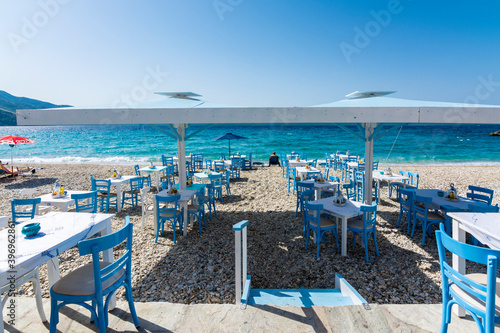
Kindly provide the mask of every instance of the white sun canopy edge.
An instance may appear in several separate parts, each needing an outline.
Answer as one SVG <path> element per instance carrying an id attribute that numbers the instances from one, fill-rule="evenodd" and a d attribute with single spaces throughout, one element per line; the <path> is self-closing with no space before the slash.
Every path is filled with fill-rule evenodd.
<path id="1" fill-rule="evenodd" d="M 303 107 L 263 108 L 241 107 L 209 108 L 168 108 L 146 109 L 98 109 L 74 108 L 17 110 L 17 119 L 18 125 L 24 126 L 37 125 L 103 125 L 114 124 L 118 125 L 135 124 L 255 124 L 278 123 L 292 124 L 315 123 L 380 123 L 435 124 L 500 124 L 500 107 L 466 106 L 462 107 Z"/>

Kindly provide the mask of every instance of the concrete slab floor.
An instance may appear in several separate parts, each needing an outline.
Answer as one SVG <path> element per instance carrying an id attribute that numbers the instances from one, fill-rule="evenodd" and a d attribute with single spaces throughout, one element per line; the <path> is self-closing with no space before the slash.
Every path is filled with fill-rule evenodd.
<path id="1" fill-rule="evenodd" d="M 109 324 L 107 332 L 295 332 L 438 332 L 441 324 L 441 304 L 423 305 L 371 305 L 371 310 L 366 310 L 361 306 L 319 307 L 305 308 L 289 306 L 278 307 L 272 306 L 249 306 L 245 311 L 234 305 L 212 305 L 208 304 L 194 305 L 177 304 L 162 302 L 135 303 L 141 326 L 137 329 L 133 326 L 127 302 L 119 301 L 116 308 L 109 313 Z M 6 309 L 4 312 L 4 323 L 7 332 L 48 332 L 49 323 L 42 323 L 37 312 L 34 298 L 16 298 L 16 318 L 14 326 L 7 325 Z M 59 332 L 97 332 L 97 328 L 89 322 L 90 314 L 85 308 L 71 305 L 60 310 L 60 321 L 57 327 Z M 478 330 L 473 320 L 469 317 L 461 319 L 453 315 L 448 332 L 477 332 Z M 44 300 L 45 315 L 50 319 L 50 300 Z"/>

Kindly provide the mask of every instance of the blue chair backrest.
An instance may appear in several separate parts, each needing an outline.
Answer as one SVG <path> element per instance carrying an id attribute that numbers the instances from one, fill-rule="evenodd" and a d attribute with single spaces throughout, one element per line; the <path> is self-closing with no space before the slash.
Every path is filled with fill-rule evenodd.
<path id="1" fill-rule="evenodd" d="M 294 179 L 295 181 L 296 175 L 296 169 L 292 167 L 293 168 L 289 167 L 288 168 L 288 173 L 289 177 Z"/>
<path id="2" fill-rule="evenodd" d="M 476 316 L 475 321 L 479 326 L 482 322 L 477 319 L 477 316 L 486 317 L 482 323 L 487 328 L 480 331 L 494 332 L 495 316 L 495 301 L 497 284 L 496 282 L 497 268 L 499 264 L 500 256 L 500 251 L 471 245 L 457 241 L 446 234 L 443 224 L 439 229 L 435 231 L 441 269 L 442 285 L 443 293 L 450 293 L 456 303 L 464 306 L 468 312 Z M 446 250 L 466 260 L 478 263 L 486 266 L 486 284 L 479 283 L 460 273 L 451 266 L 448 262 L 446 254 Z M 478 310 L 474 305 L 462 299 L 464 293 L 457 293 L 457 287 L 474 299 L 476 304 L 481 303 L 485 306 L 486 312 L 482 307 Z M 450 284 L 454 284 L 454 288 L 451 288 Z"/>
<path id="3" fill-rule="evenodd" d="M 378 170 L 379 165 L 379 161 L 374 161 L 373 163 L 372 170 Z"/>
<path id="4" fill-rule="evenodd" d="M 329 174 L 330 168 L 328 165 L 329 164 L 325 165 L 325 168 L 323 177 L 324 179 L 328 179 L 329 178 Z"/>
<path id="5" fill-rule="evenodd" d="M 17 219 L 24 218 L 29 219 L 33 219 L 35 215 L 36 211 L 36 205 L 41 204 L 41 198 L 30 198 L 28 199 L 14 199 L 11 201 L 12 219 L 14 223 L 18 223 Z M 29 209 L 22 209 L 21 206 L 24 207 L 29 206 Z"/>
<path id="6" fill-rule="evenodd" d="M 136 189 L 139 190 L 143 188 L 143 178 L 141 177 L 130 178 L 130 185 L 131 191 L 136 190 Z"/>
<path id="7" fill-rule="evenodd" d="M 108 235 L 81 241 L 78 244 L 79 252 L 81 256 L 92 254 L 92 260 L 95 289 L 95 294 L 102 297 L 102 286 L 106 280 L 114 277 L 124 271 L 123 276 L 116 282 L 112 285 L 119 287 L 121 282 L 131 278 L 131 261 L 132 249 L 133 225 L 127 216 L 125 219 L 125 223 L 124 227 L 117 231 Z M 126 240 L 126 250 L 121 253 L 123 254 L 111 264 L 103 268 L 101 268 L 99 253 L 112 248 L 124 242 Z"/>
<path id="8" fill-rule="evenodd" d="M 308 172 L 307 174 L 307 178 L 310 179 L 318 179 L 322 177 L 322 176 L 321 172 L 317 171 L 319 172 Z"/>
<path id="9" fill-rule="evenodd" d="M 94 179 L 92 189 L 93 191 L 97 191 L 99 193 L 106 193 L 106 194 L 110 192 L 111 182 L 112 181 L 108 180 Z"/>
<path id="10" fill-rule="evenodd" d="M 398 190 L 400 194 L 399 199 L 400 197 L 400 204 L 407 206 L 412 207 L 413 201 L 413 197 L 414 191 L 409 189 L 399 188 L 398 189 Z"/>
<path id="11" fill-rule="evenodd" d="M 361 171 L 365 171 L 365 163 L 358 163 L 358 165 L 357 170 L 363 172 Z"/>
<path id="12" fill-rule="evenodd" d="M 220 188 L 222 185 L 222 174 L 215 175 L 213 174 L 209 174 L 208 176 L 211 183 L 212 185 L 213 183 L 214 188 Z"/>
<path id="13" fill-rule="evenodd" d="M 370 229 L 374 226 L 376 225 L 376 216 L 377 206 L 375 203 L 371 206 L 362 206 L 361 205 L 360 210 L 363 215 L 364 229 Z"/>
<path id="14" fill-rule="evenodd" d="M 302 152 L 301 159 L 307 161 L 307 153 L 303 153 Z"/>
<path id="15" fill-rule="evenodd" d="M 338 182 L 339 184 L 337 186 L 337 191 L 339 191 L 340 187 L 340 178 L 337 176 L 329 176 L 329 180 L 332 182 Z"/>
<path id="16" fill-rule="evenodd" d="M 314 187 L 314 183 L 313 182 L 301 181 L 296 181 L 295 184 L 297 192 L 297 196 L 301 195 L 300 194 L 299 192 L 303 191 L 303 189 L 308 188 L 306 189 L 311 189 Z"/>
<path id="17" fill-rule="evenodd" d="M 490 206 L 479 206 L 475 204 L 472 203 L 468 205 L 468 211 L 473 212 L 487 213 L 489 212 L 494 213 L 498 213 L 499 212 L 499 208 L 498 204 L 494 206 L 488 205 Z"/>
<path id="18" fill-rule="evenodd" d="M 417 212 L 419 212 L 425 215 L 425 218 L 427 218 L 429 203 L 432 202 L 432 198 L 420 196 L 414 193 L 413 196 L 413 209 Z M 421 203 L 422 204 L 424 205 L 422 207 Z"/>
<path id="19" fill-rule="evenodd" d="M 357 162 L 358 160 L 358 156 L 354 155 L 349 155 L 348 157 L 348 161 L 351 162 Z"/>
<path id="20" fill-rule="evenodd" d="M 210 159 L 206 159 L 205 162 L 205 168 L 207 169 L 211 169 L 212 167 L 212 160 Z"/>
<path id="21" fill-rule="evenodd" d="M 486 203 L 486 204 L 491 205 L 492 200 L 494 192 L 494 190 L 482 187 L 475 186 L 469 185 L 468 189 L 472 192 L 470 192 L 466 194 L 468 199 L 469 198 L 473 200 Z"/>
<path id="22" fill-rule="evenodd" d="M 167 165 L 167 160 L 165 155 L 163 155 L 161 156 L 162 160 L 162 165 L 165 166 Z"/>
<path id="23" fill-rule="evenodd" d="M 225 160 L 225 153 L 221 153 L 220 156 L 221 159 L 224 160 Z"/>
<path id="24" fill-rule="evenodd" d="M 411 172 L 408 172 L 408 176 L 410 177 L 409 185 L 416 187 L 418 190 L 419 178 L 419 174 Z"/>
<path id="25" fill-rule="evenodd" d="M 218 172 L 221 171 L 223 171 L 225 167 L 224 166 L 224 162 L 222 161 L 215 161 L 213 162 L 214 168 L 214 170 Z"/>
<path id="26" fill-rule="evenodd" d="M 139 166 L 140 165 L 134 165 L 135 174 L 138 175 L 140 175 Z"/>
<path id="27" fill-rule="evenodd" d="M 300 199 L 304 200 L 305 204 L 306 203 L 315 199 L 315 190 L 311 189 L 309 189 L 301 192 L 301 196 Z"/>
<path id="28" fill-rule="evenodd" d="M 348 184 L 344 184 L 342 185 L 344 190 L 345 190 L 347 199 L 350 200 L 355 200 L 356 198 L 356 194 L 354 190 L 354 183 L 350 183 Z"/>
<path id="29" fill-rule="evenodd" d="M 305 218 L 308 223 L 312 222 L 316 224 L 316 229 L 320 229 L 321 225 L 320 221 L 321 215 L 321 211 L 323 210 L 324 206 L 321 204 L 313 204 L 309 202 L 305 202 L 305 206 L 304 204 L 305 209 L 304 214 L 305 214 Z"/>
<path id="30" fill-rule="evenodd" d="M 179 205 L 178 201 L 180 200 L 181 196 L 180 194 L 173 196 L 165 196 L 155 195 L 156 206 L 157 210 L 157 220 L 160 221 L 162 217 L 161 214 L 173 214 L 168 218 L 176 218 L 177 214 L 181 215 L 180 211 L 178 214 L 179 209 Z"/>
<path id="31" fill-rule="evenodd" d="M 96 213 L 97 211 L 97 191 L 90 191 L 92 192 L 85 193 L 71 194 L 71 199 L 75 200 L 76 210 L 76 212 L 83 212 Z"/>

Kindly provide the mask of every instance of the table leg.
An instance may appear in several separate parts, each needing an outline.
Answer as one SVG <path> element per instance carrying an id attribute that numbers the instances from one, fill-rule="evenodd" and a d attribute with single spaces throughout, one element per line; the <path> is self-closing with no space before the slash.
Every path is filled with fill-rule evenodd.
<path id="1" fill-rule="evenodd" d="M 117 194 L 117 212 L 121 212 L 121 201 L 122 197 L 121 188 L 121 184 L 117 184 L 116 186 Z"/>
<path id="2" fill-rule="evenodd" d="M 47 261 L 47 265 L 48 283 L 50 289 L 54 283 L 58 281 L 60 277 L 59 268 L 59 261 L 57 256 L 56 256 Z"/>
<path id="3" fill-rule="evenodd" d="M 160 172 L 156 172 L 156 177 L 157 183 L 156 181 L 157 187 L 157 191 L 160 192 Z"/>
<path id="4" fill-rule="evenodd" d="M 453 219 L 453 238 L 460 242 L 465 243 L 466 238 L 465 231 L 459 227 L 459 222 Z M 452 257 L 452 265 L 455 270 L 462 274 L 465 274 L 465 270 L 466 264 L 465 259 L 453 254 Z M 459 306 L 454 306 L 453 310 L 456 315 L 460 317 L 465 317 L 466 313 L 465 309 Z"/>
<path id="5" fill-rule="evenodd" d="M 184 223 L 183 234 L 185 236 L 187 236 L 188 220 L 188 214 L 187 210 L 188 202 L 186 202 L 182 204 L 183 212 L 183 219 Z"/>
<path id="6" fill-rule="evenodd" d="M 315 191 L 315 196 L 316 196 L 315 200 L 317 200 L 321 199 L 321 190 L 320 188 L 316 188 Z"/>
<path id="7" fill-rule="evenodd" d="M 342 247 L 341 254 L 343 256 L 347 256 L 347 219 L 344 215 L 344 217 L 342 217 L 342 240 L 341 249 Z"/>

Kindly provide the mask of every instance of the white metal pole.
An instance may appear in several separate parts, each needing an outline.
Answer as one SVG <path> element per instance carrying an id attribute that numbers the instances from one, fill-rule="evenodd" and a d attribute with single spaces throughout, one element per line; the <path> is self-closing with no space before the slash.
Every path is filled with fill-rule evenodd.
<path id="1" fill-rule="evenodd" d="M 239 231 L 235 231 L 235 272 L 236 294 L 236 304 L 239 305 L 241 304 L 242 287 L 241 270 L 241 231 L 237 230 Z"/>
<path id="2" fill-rule="evenodd" d="M 183 190 L 186 189 L 186 171 L 185 148 L 185 132 L 186 124 L 176 124 L 175 127 L 180 137 L 177 141 L 178 145 L 178 161 L 179 183 L 179 189 Z"/>
<path id="3" fill-rule="evenodd" d="M 373 170 L 372 172 L 373 166 L 373 137 L 371 140 L 369 139 L 374 129 L 376 124 L 371 123 L 367 123 L 363 126 L 365 126 L 365 174 L 364 185 L 365 183 L 364 192 L 364 200 L 366 204 L 371 205 L 372 203 L 372 192 Z"/>
<path id="4" fill-rule="evenodd" d="M 242 231 L 243 232 L 242 247 L 242 253 L 243 259 L 242 257 L 243 265 L 242 284 L 244 289 L 247 277 L 247 227 L 244 227 Z"/>

